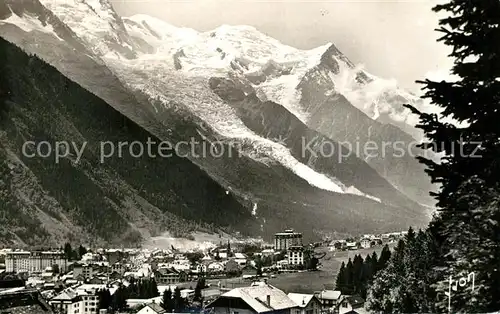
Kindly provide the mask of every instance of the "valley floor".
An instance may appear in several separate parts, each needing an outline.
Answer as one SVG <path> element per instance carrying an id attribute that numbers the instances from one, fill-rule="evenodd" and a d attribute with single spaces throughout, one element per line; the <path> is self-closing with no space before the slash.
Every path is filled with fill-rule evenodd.
<path id="1" fill-rule="evenodd" d="M 343 261 L 347 263 L 349 258 L 353 259 L 355 255 L 359 254 L 364 258 L 368 255 L 375 252 L 380 256 L 383 246 L 373 248 L 348 251 L 336 251 L 330 252 L 327 247 L 318 248 L 316 252 L 327 252 L 327 254 L 321 261 L 322 266 L 319 271 L 279 274 L 274 278 L 269 278 L 268 283 L 286 292 L 305 293 L 311 293 L 325 289 L 334 289 L 335 281 L 338 272 Z M 219 280 L 221 287 L 234 288 L 249 286 L 251 281 L 238 277 L 239 278 L 216 279 L 206 281 L 213 286 L 217 286 Z M 181 285 L 187 288 L 196 286 L 196 282 L 188 282 Z"/>

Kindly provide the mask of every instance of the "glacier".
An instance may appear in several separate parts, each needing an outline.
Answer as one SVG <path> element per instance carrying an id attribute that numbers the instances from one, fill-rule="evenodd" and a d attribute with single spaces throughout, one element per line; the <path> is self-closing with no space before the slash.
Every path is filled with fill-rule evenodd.
<path id="1" fill-rule="evenodd" d="M 207 85 L 205 78 L 235 72 L 239 75 L 250 75 L 264 71 L 270 66 L 279 66 L 287 73 L 267 78 L 263 83 L 253 85 L 263 100 L 271 100 L 281 105 L 303 122 L 307 122 L 309 113 L 300 106 L 300 96 L 297 86 L 306 73 L 319 64 L 323 55 L 331 47 L 331 43 L 309 50 L 302 50 L 286 45 L 260 32 L 255 27 L 242 25 L 235 26 L 223 25 L 211 31 L 201 32 L 187 28 L 178 28 L 158 19 L 144 15 L 138 15 L 122 18 L 118 17 L 107 0 L 81 0 L 73 2 L 62 0 L 40 0 L 46 6 L 78 35 L 96 55 L 96 59 L 103 61 L 124 84 L 133 90 L 139 91 L 160 102 L 166 108 L 181 104 L 193 114 L 213 127 L 225 142 L 252 142 L 252 146 L 246 146 L 245 154 L 264 163 L 270 160 L 280 163 L 314 186 L 331 192 L 352 194 L 380 201 L 375 197 L 365 194 L 355 187 L 347 187 L 335 178 L 330 178 L 295 159 L 286 147 L 257 135 L 244 124 L 231 107 L 219 99 Z M 334 57 L 341 67 L 338 75 L 330 74 L 330 78 L 337 91 L 344 94 L 350 101 L 373 119 L 377 119 L 385 111 L 396 121 L 408 122 L 408 112 L 395 111 L 393 107 L 377 100 L 395 88 L 395 83 L 368 75 L 373 80 L 367 84 L 356 84 L 356 76 L 362 69 L 354 66 L 346 57 Z M 48 33 L 48 26 L 35 25 L 31 17 L 18 17 L 21 21 L 12 16 L 3 22 L 18 25 L 27 25 Z M 154 48 L 152 52 L 139 48 L 138 38 Z M 151 103 L 156 113 L 160 111 L 159 105 Z M 235 69 L 235 63 L 240 65 Z"/>

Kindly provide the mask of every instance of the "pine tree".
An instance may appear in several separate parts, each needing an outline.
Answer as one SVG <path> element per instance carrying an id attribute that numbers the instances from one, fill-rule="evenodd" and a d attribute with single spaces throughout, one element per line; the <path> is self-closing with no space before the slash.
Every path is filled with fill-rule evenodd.
<path id="1" fill-rule="evenodd" d="M 111 308 L 116 311 L 122 311 L 127 309 L 128 307 L 126 300 L 129 298 L 129 293 L 128 295 L 127 289 L 122 286 L 121 286 L 114 292 L 111 304 Z"/>
<path id="2" fill-rule="evenodd" d="M 161 307 L 167 311 L 171 312 L 174 309 L 172 297 L 172 292 L 169 287 L 168 289 L 164 291 L 160 305 Z"/>
<path id="3" fill-rule="evenodd" d="M 100 309 L 107 309 L 111 307 L 112 301 L 112 297 L 110 291 L 107 289 L 100 289 L 97 293 L 99 302 L 98 307 Z"/>
<path id="4" fill-rule="evenodd" d="M 52 266 L 52 270 L 54 274 L 58 274 L 60 273 L 60 269 L 58 264 L 53 264 Z"/>
<path id="5" fill-rule="evenodd" d="M 353 294 L 359 294 L 362 289 L 362 278 L 363 262 L 363 258 L 358 254 L 354 257 L 353 261 L 352 272 L 353 290 Z"/>
<path id="6" fill-rule="evenodd" d="M 359 294 L 362 298 L 366 298 L 368 287 L 370 285 L 373 278 L 373 264 L 371 260 L 371 256 L 369 255 L 368 254 L 363 263 L 363 265 L 360 280 Z"/>
<path id="7" fill-rule="evenodd" d="M 500 309 L 500 275 L 498 265 L 500 265 L 500 207 L 499 190 L 495 188 L 488 188 L 484 180 L 474 178 L 463 185 L 463 189 L 457 194 L 462 194 L 457 205 L 460 214 L 443 213 L 439 235 L 447 235 L 441 247 L 446 258 L 446 267 L 440 279 L 437 293 L 443 294 L 448 291 L 450 284 L 449 275 L 455 283 L 461 276 L 467 280 L 466 286 L 453 291 L 453 296 L 451 300 L 451 310 L 468 312 L 472 311 L 483 312 L 492 312 Z M 448 299 L 444 299 L 439 303 L 441 310 L 448 309 Z M 473 292 L 470 273 L 474 274 L 475 288 Z M 451 226 L 456 226 L 459 230 L 454 231 Z"/>
<path id="8" fill-rule="evenodd" d="M 72 247 L 70 243 L 66 243 L 64 246 L 64 254 L 66 259 L 68 260 L 72 260 L 73 258 L 73 251 Z"/>
<path id="9" fill-rule="evenodd" d="M 150 294 L 149 292 L 150 298 L 152 298 L 156 297 L 160 295 L 158 288 L 158 286 L 155 279 L 153 277 L 150 281 Z"/>
<path id="10" fill-rule="evenodd" d="M 174 291 L 174 298 L 173 296 L 174 302 L 174 308 L 176 311 L 180 311 L 184 310 L 185 306 L 185 301 L 182 297 L 180 288 L 178 287 L 176 287 Z"/>
<path id="11" fill-rule="evenodd" d="M 205 280 L 204 278 L 200 278 L 199 280 L 198 278 L 197 284 L 195 288 L 194 295 L 194 300 L 197 301 L 202 301 L 202 291 L 205 287 Z"/>
<path id="12" fill-rule="evenodd" d="M 415 241 L 414 258 L 414 269 L 415 287 L 417 290 L 415 293 L 416 306 L 419 310 L 419 312 L 433 312 L 437 311 L 436 305 L 437 299 L 437 293 L 433 286 L 440 274 L 432 269 L 436 265 L 441 258 L 440 252 L 436 250 L 435 241 L 430 232 L 420 230 L 417 235 Z"/>
<path id="13" fill-rule="evenodd" d="M 437 298 L 436 291 L 432 287 L 433 283 L 436 282 L 436 274 L 430 265 L 435 265 L 439 255 L 435 249 L 434 242 L 431 236 L 430 232 L 421 231 L 416 235 L 413 230 L 409 230 L 408 235 L 399 241 L 386 267 L 380 270 L 370 287 L 368 292 L 366 305 L 370 311 L 377 312 L 416 313 L 429 313 L 438 311 L 435 305 Z"/>
<path id="14" fill-rule="evenodd" d="M 87 253 L 87 249 L 81 245 L 80 245 L 78 249 L 78 255 L 80 258 Z"/>
<path id="15" fill-rule="evenodd" d="M 144 299 L 148 297 L 147 292 L 147 286 L 146 288 L 147 282 L 144 280 L 140 280 L 134 290 L 135 290 L 135 297 L 140 298 L 140 299 L 144 298 Z"/>
<path id="16" fill-rule="evenodd" d="M 335 284 L 336 290 L 342 291 L 344 287 L 345 283 L 345 277 L 346 267 L 344 262 L 342 262 L 340 269 L 337 275 Z"/>
<path id="17" fill-rule="evenodd" d="M 372 255 L 372 264 L 374 268 L 374 279 L 367 294 L 366 307 L 370 312 L 397 313 L 406 313 L 404 310 L 404 297 L 406 286 L 403 261 L 404 255 L 404 241 L 400 240 L 386 268 L 378 270 L 379 263 L 376 257 Z"/>
<path id="18" fill-rule="evenodd" d="M 374 251 L 371 256 L 372 268 L 374 276 L 376 275 L 379 269 L 378 254 Z"/>
<path id="19" fill-rule="evenodd" d="M 262 276 L 263 271 L 262 273 L 263 262 L 261 257 L 258 257 L 255 262 L 256 271 L 256 275 L 258 276 Z"/>
<path id="20" fill-rule="evenodd" d="M 420 126 L 429 141 L 421 147 L 445 154 L 440 163 L 424 158 L 419 159 L 426 165 L 433 182 L 440 183 L 441 187 L 438 193 L 434 194 L 438 202 L 439 214 L 430 226 L 430 230 L 443 255 L 435 261 L 434 269 L 441 277 L 437 286 L 440 293 L 447 292 L 449 285 L 449 275 L 458 278 L 473 272 L 477 275 L 475 291 L 471 291 L 471 287 L 460 289 L 453 294 L 452 311 L 492 312 L 500 309 L 500 271 L 496 265 L 500 265 L 500 208 L 497 201 L 499 190 L 500 164 L 497 159 L 500 154 L 500 127 L 498 120 L 500 113 L 498 109 L 500 96 L 500 27 L 500 2 L 496 0 L 470 1 L 463 0 L 452 0 L 444 4 L 435 6 L 433 10 L 437 12 L 446 12 L 449 16 L 440 20 L 442 36 L 440 40 L 453 49 L 450 57 L 454 58 L 453 74 L 458 78 L 454 81 L 433 82 L 429 80 L 423 81 L 426 98 L 444 110 L 439 116 L 455 119 L 460 125 L 445 122 L 435 114 L 423 113 L 408 105 L 420 118 Z M 448 311 L 447 298 L 439 303 L 441 311 Z"/>
<path id="21" fill-rule="evenodd" d="M 377 268 L 380 270 L 385 269 L 391 257 L 391 252 L 388 245 L 386 244 L 383 248 L 381 254 L 381 255 L 378 261 Z"/>
<path id="22" fill-rule="evenodd" d="M 353 269 L 353 263 L 351 259 L 349 258 L 348 262 L 346 265 L 344 280 L 344 285 L 343 287 L 342 294 L 350 295 L 354 293 L 355 287 L 354 289 Z"/>

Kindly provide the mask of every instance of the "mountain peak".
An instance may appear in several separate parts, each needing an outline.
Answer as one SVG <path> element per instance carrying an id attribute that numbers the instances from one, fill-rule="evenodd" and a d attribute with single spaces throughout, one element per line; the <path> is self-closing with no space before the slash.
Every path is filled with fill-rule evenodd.
<path id="1" fill-rule="evenodd" d="M 321 57 L 321 62 L 331 68 L 336 74 L 340 71 L 338 61 L 340 61 L 344 62 L 347 66 L 347 67 L 352 69 L 356 67 L 355 66 L 334 44 L 330 42 L 326 45 L 323 45 L 328 47 Z"/>
<path id="2" fill-rule="evenodd" d="M 128 35 L 123 22 L 120 17 L 114 10 L 109 0 L 79 0 L 75 1 L 59 0 L 41 0 L 41 3 L 50 10 L 81 37 L 90 47 L 88 48 L 99 56 L 112 54 L 129 59 L 137 57 L 137 48 L 139 48 Z"/>

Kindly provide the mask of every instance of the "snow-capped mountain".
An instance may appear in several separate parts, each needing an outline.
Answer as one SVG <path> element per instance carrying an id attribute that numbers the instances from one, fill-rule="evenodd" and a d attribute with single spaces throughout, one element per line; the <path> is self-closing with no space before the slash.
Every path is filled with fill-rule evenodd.
<path id="1" fill-rule="evenodd" d="M 418 168 L 416 161 L 408 159 L 392 165 L 381 158 L 369 160 L 358 151 L 341 143 L 347 141 L 384 140 L 411 140 L 410 115 L 399 106 L 401 102 L 417 102 L 417 98 L 356 67 L 332 43 L 310 50 L 301 50 L 285 45 L 249 26 L 221 26 L 208 33 L 177 27 L 143 14 L 121 19 L 107 0 L 29 0 L 18 3 L 14 0 L 0 0 L 0 36 L 51 63 L 65 75 L 96 95 L 159 139 L 179 142 L 194 138 L 228 151 L 234 148 L 238 156 L 199 155 L 204 148 L 200 146 L 194 151 L 181 151 L 191 161 L 242 202 L 254 216 L 265 220 L 270 233 L 296 219 L 305 219 L 304 228 L 328 228 L 333 224 L 349 228 L 353 221 L 372 222 L 374 230 L 408 226 L 410 216 L 415 224 L 424 223 L 423 209 L 407 197 L 418 201 L 426 183 L 413 188 L 411 179 L 424 177 L 411 173 Z M 321 156 L 321 150 L 326 146 L 343 153 L 340 160 L 337 155 Z M 303 150 L 304 139 L 310 144 L 308 152 Z"/>
<path id="2" fill-rule="evenodd" d="M 153 48 L 142 42 L 133 40 L 128 34 L 122 21 L 107 0 L 80 0 L 76 1 L 58 0 L 41 0 L 41 3 L 50 10 L 64 23 L 77 33 L 86 42 L 88 46 L 96 55 L 101 56 L 108 54 L 129 59 L 137 57 L 139 52 L 151 52 Z"/>
<path id="3" fill-rule="evenodd" d="M 424 153 L 414 147 L 422 138 L 421 131 L 415 128 L 416 118 L 402 105 L 408 103 L 421 108 L 424 104 L 420 98 L 398 87 L 396 82 L 376 77 L 355 65 L 331 43 L 311 50 L 301 50 L 285 45 L 250 26 L 234 26 L 224 25 L 212 31 L 200 33 L 184 28 L 176 28 L 160 20 L 143 15 L 137 15 L 125 19 L 129 33 L 140 34 L 141 38 L 158 49 L 151 59 L 163 59 L 180 72 L 197 77 L 225 76 L 229 73 L 247 80 L 261 101 L 272 101 L 281 105 L 309 127 L 335 140 L 359 147 L 355 152 L 395 186 L 415 200 L 429 204 L 433 203 L 427 193 L 432 187 L 421 165 L 413 158 Z M 367 142 L 375 142 L 379 148 L 377 157 L 367 156 L 361 151 Z M 405 147 L 406 151 L 402 156 L 396 150 L 398 145 Z M 347 108 L 339 105 L 343 98 L 348 102 Z M 341 96 L 340 102 L 336 97 Z"/>
<path id="4" fill-rule="evenodd" d="M 420 130 L 414 128 L 415 122 L 409 110 L 402 107 L 401 103 L 410 103 L 417 106 L 423 102 L 420 98 L 398 87 L 396 81 L 379 78 L 365 71 L 360 65 L 356 66 L 331 43 L 311 50 L 301 50 L 285 45 L 250 26 L 241 25 L 235 26 L 224 25 L 208 32 L 199 33 L 192 29 L 177 28 L 153 17 L 142 15 L 135 15 L 124 19 L 128 31 L 159 49 L 156 54 L 173 55 L 178 52 L 175 59 L 178 67 L 182 67 L 186 71 L 202 76 L 210 76 L 232 70 L 242 73 L 255 84 L 262 97 L 281 104 L 305 122 L 310 114 L 300 106 L 300 95 L 296 88 L 308 71 L 319 65 L 322 61 L 331 65 L 330 79 L 334 90 L 344 95 L 352 104 L 365 113 L 372 119 L 402 125 L 415 137 L 421 138 Z"/>

